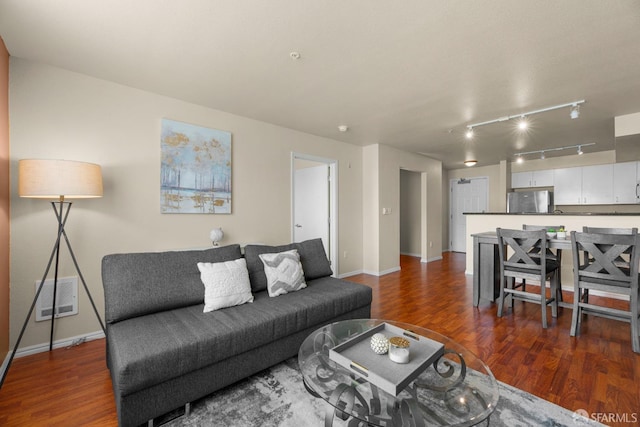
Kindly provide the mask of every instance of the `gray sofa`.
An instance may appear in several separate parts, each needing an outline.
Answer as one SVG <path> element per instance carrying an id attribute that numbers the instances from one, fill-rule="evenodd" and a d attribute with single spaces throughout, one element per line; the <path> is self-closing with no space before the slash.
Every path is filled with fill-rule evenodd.
<path id="1" fill-rule="evenodd" d="M 119 426 L 138 425 L 196 400 L 239 380 L 296 355 L 303 340 L 314 330 L 325 324 L 344 319 L 370 317 L 372 293 L 369 287 L 330 277 L 332 273 L 320 239 L 281 246 L 248 245 L 244 250 L 254 302 L 204 313 L 204 289 L 196 263 L 229 261 L 243 257 L 239 245 L 192 251 L 116 254 L 104 256 L 102 263 L 102 275 L 105 299 L 107 362 L 110 370 L 116 402 Z M 280 252 L 294 248 L 298 250 L 307 285 L 305 289 L 270 298 L 266 290 L 266 279 L 259 254 Z"/>

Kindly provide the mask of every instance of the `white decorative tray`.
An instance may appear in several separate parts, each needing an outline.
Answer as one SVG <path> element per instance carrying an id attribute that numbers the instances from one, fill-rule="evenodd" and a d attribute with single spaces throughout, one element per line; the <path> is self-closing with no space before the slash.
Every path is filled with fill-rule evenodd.
<path id="1" fill-rule="evenodd" d="M 355 336 L 349 340 L 330 349 L 329 358 L 339 365 L 364 378 L 369 382 L 387 392 L 396 396 L 412 381 L 430 365 L 444 354 L 444 345 L 436 341 L 423 337 L 412 332 L 389 324 L 384 323 Z M 370 349 L 370 337 L 377 333 L 381 333 L 388 338 L 398 336 L 408 339 L 410 343 L 410 355 L 409 362 L 405 364 L 399 364 L 390 360 L 388 354 L 378 355 Z"/>

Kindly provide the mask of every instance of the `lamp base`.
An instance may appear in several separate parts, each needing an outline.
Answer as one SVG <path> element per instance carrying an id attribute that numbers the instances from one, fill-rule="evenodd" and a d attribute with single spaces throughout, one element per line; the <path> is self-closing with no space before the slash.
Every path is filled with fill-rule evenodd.
<path id="1" fill-rule="evenodd" d="M 65 230 L 64 228 L 71 208 L 72 202 L 65 202 L 62 196 L 58 202 L 51 202 L 58 224 L 58 234 L 52 250 L 50 258 L 38 288 L 15 345 L 8 360 L 7 365 L 0 380 L 0 389 L 3 384 L 10 367 L 23 336 L 47 277 L 55 257 L 54 279 L 53 302 L 52 313 L 55 313 L 55 305 L 57 289 L 60 246 L 61 239 L 64 238 L 76 270 L 86 292 L 101 327 L 102 331 L 106 334 L 105 327 L 99 314 L 81 271 Z M 53 350 L 53 336 L 54 330 L 55 314 L 53 314 L 51 320 L 51 331 L 50 336 L 49 351 Z M 59 203 L 59 210 L 57 205 Z"/>

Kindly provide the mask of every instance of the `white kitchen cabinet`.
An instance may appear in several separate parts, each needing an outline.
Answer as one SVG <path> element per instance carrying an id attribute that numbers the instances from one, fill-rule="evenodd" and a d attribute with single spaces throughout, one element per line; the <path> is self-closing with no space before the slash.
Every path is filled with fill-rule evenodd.
<path id="1" fill-rule="evenodd" d="M 606 165 L 600 165 L 558 169 L 554 170 L 554 205 L 583 205 L 614 204 L 613 187 L 613 164 Z"/>
<path id="2" fill-rule="evenodd" d="M 640 162 L 625 162 L 623 163 L 617 163 L 613 165 L 613 181 L 614 203 L 619 204 L 635 204 L 640 202 L 640 190 L 638 186 Z"/>
<path id="3" fill-rule="evenodd" d="M 606 164 L 604 165 L 586 166 L 582 167 L 582 204 L 614 204 L 613 189 L 613 164 Z"/>
<path id="4" fill-rule="evenodd" d="M 576 167 L 574 168 L 569 168 L 555 169 L 553 178 L 554 184 L 554 205 L 575 205 L 582 204 L 582 167 Z"/>
<path id="5" fill-rule="evenodd" d="M 554 170 L 541 170 L 539 171 L 534 171 L 532 177 L 532 187 L 550 187 L 554 185 Z"/>
<path id="6" fill-rule="evenodd" d="M 531 186 L 532 172 L 518 172 L 516 173 L 512 173 L 511 186 L 513 188 L 527 188 Z"/>
<path id="7" fill-rule="evenodd" d="M 539 170 L 541 171 L 521 172 L 512 173 L 512 177 L 511 188 L 516 188 L 550 187 L 553 186 L 554 178 L 554 170 Z"/>

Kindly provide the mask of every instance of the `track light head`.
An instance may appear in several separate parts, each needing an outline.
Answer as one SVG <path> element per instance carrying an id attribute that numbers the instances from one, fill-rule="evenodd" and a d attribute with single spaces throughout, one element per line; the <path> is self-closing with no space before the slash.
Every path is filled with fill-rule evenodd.
<path id="1" fill-rule="evenodd" d="M 467 130 L 465 135 L 467 139 L 472 139 L 474 135 L 474 132 L 472 127 L 468 127 L 468 130 Z"/>
<path id="2" fill-rule="evenodd" d="M 570 114 L 571 119 L 575 119 L 579 118 L 580 114 L 580 109 L 579 105 L 575 104 L 574 103 L 571 109 Z"/>
<path id="3" fill-rule="evenodd" d="M 579 145 L 577 150 L 577 154 L 580 155 L 584 154 L 583 153 L 581 146 Z"/>
<path id="4" fill-rule="evenodd" d="M 543 151 L 541 151 L 540 159 L 545 159 L 545 152 Z"/>
<path id="5" fill-rule="evenodd" d="M 528 123 L 526 118 L 527 117 L 523 115 L 518 123 L 518 128 L 523 131 L 527 129 L 528 127 Z"/>
<path id="6" fill-rule="evenodd" d="M 519 155 L 517 158 L 516 162 L 519 164 L 523 163 L 524 161 L 523 157 Z"/>

